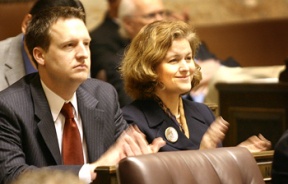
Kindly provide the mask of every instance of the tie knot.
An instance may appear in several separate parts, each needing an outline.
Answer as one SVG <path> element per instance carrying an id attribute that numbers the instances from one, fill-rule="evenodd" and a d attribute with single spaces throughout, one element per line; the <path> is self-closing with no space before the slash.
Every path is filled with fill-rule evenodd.
<path id="1" fill-rule="evenodd" d="M 74 118 L 73 110 L 73 106 L 72 106 L 71 102 L 67 103 L 64 103 L 63 108 L 62 106 L 61 112 L 65 117 L 66 118 L 70 119 Z"/>

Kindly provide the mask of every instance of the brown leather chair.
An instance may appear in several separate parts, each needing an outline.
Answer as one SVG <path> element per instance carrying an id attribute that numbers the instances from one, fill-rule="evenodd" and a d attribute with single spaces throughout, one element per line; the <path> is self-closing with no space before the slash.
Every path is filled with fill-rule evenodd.
<path id="1" fill-rule="evenodd" d="M 255 160 L 253 156 L 246 148 L 236 147 L 226 147 L 224 148 L 202 150 L 181 151 L 169 152 L 162 152 L 158 153 L 124 158 L 119 164 L 117 171 L 118 182 L 121 184 L 197 184 L 263 184 L 264 181 Z"/>

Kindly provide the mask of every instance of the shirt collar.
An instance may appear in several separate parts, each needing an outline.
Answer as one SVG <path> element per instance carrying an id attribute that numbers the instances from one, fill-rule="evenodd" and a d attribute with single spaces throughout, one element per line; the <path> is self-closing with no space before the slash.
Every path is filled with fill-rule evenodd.
<path id="1" fill-rule="evenodd" d="M 53 119 L 54 123 L 55 122 L 59 115 L 64 103 L 67 102 L 71 102 L 74 108 L 75 115 L 74 113 L 75 118 L 79 117 L 78 116 L 78 110 L 77 101 L 76 92 L 75 92 L 70 100 L 66 101 L 62 98 L 47 87 L 41 79 L 41 83 L 43 87 L 44 92 L 48 101 L 48 105 L 49 104 Z"/>

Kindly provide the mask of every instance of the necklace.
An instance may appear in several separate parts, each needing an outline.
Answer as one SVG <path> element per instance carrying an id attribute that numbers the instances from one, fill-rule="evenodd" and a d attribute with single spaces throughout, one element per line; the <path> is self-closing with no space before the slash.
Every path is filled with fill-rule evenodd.
<path id="1" fill-rule="evenodd" d="M 170 108 L 167 108 L 160 98 L 156 95 L 154 95 L 154 99 L 159 105 L 168 116 L 173 119 L 176 124 L 177 122 L 177 124 L 182 132 L 184 133 L 187 138 L 189 138 L 189 131 L 186 120 L 183 106 L 182 97 L 179 97 L 179 102 L 180 102 L 178 106 L 178 114 L 174 116 L 169 109 Z M 176 121 L 174 120 L 175 118 L 176 120 Z"/>

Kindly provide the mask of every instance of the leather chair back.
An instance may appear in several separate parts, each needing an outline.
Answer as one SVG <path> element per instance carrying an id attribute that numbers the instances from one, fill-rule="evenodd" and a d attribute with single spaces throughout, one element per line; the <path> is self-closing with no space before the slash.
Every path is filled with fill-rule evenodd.
<path id="1" fill-rule="evenodd" d="M 224 147 L 226 148 L 221 148 L 202 150 L 176 151 L 170 152 L 161 152 L 154 154 L 141 155 L 141 156 L 128 157 L 120 161 L 117 171 L 118 182 L 121 184 L 197 184 L 201 183 L 210 184 L 263 184 L 264 181 L 253 155 L 245 148 L 237 147 Z"/>

